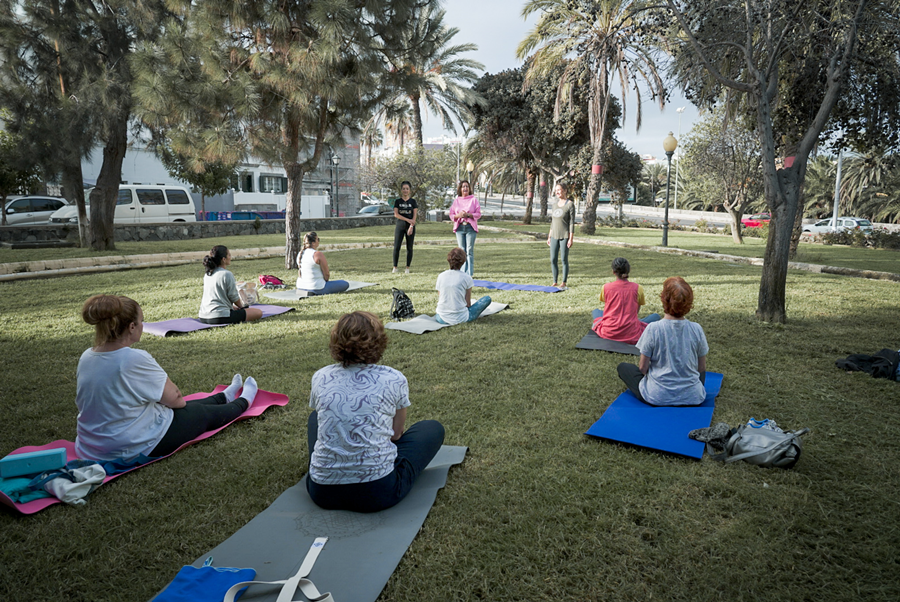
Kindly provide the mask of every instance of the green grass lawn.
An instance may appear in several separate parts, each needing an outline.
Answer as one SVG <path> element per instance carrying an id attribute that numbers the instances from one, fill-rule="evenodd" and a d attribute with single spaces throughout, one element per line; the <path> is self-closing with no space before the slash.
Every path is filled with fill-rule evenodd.
<path id="1" fill-rule="evenodd" d="M 453 469 L 426 522 L 382 594 L 383 601 L 658 600 L 895 600 L 899 599 L 897 493 L 900 489 L 900 384 L 835 369 L 835 358 L 900 345 L 899 283 L 796 272 L 787 275 L 787 325 L 770 325 L 753 319 L 761 268 L 600 246 L 578 245 L 572 249 L 570 291 L 556 294 L 488 291 L 511 308 L 494 316 L 421 336 L 392 331 L 383 363 L 405 372 L 411 388 L 410 420 L 437 419 L 447 427 L 447 444 L 470 447 L 465 463 Z M 380 283 L 377 287 L 296 302 L 297 311 L 259 322 L 164 339 L 146 335 L 137 346 L 150 352 L 185 393 L 210 390 L 236 373 L 256 377 L 262 388 L 290 395 L 291 404 L 233 426 L 213 438 L 97 489 L 83 508 L 56 506 L 28 518 L 0 509 L 0 600 L 139 601 L 151 599 L 179 570 L 235 532 L 305 474 L 309 382 L 314 371 L 331 362 L 327 347 L 329 330 L 341 313 L 364 308 L 387 318 L 391 285 L 407 291 L 419 313 L 434 313 L 436 275 L 446 267 L 447 247 L 417 246 L 411 275 L 391 274 L 389 249 L 351 250 L 327 254 L 334 277 Z M 624 388 L 615 375 L 616 364 L 633 358 L 574 348 L 590 325 L 590 312 L 616 255 L 629 257 L 634 280 L 646 288 L 650 311 L 660 311 L 658 296 L 664 278 L 680 274 L 693 285 L 697 302 L 689 318 L 703 325 L 710 344 L 709 369 L 726 375 L 713 420 L 736 425 L 750 418 L 771 418 L 787 428 L 811 427 L 800 463 L 790 471 L 686 460 L 591 439 L 582 434 Z M 141 303 L 148 321 L 196 315 L 203 286 L 199 265 L 0 283 L 0 355 L 2 359 L 0 456 L 21 446 L 75 438 L 75 371 L 79 356 L 92 342 L 92 331 L 78 315 L 85 298 L 99 292 L 129 295 Z M 476 277 L 542 285 L 551 282 L 547 246 L 536 243 L 477 245 Z M 285 276 L 281 259 L 235 261 L 231 268 L 239 280 L 267 273 Z M 349 241 L 363 232 L 323 233 L 323 243 Z M 390 238 L 390 228 L 370 228 L 364 236 Z"/>

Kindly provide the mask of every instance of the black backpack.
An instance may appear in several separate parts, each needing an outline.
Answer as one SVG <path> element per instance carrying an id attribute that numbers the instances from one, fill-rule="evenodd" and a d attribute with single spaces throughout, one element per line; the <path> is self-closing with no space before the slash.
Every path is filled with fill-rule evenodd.
<path id="1" fill-rule="evenodd" d="M 415 311 L 411 299 L 402 291 L 392 286 L 392 294 L 393 298 L 390 313 L 390 318 L 397 320 L 402 320 L 411 318 L 415 316 Z"/>

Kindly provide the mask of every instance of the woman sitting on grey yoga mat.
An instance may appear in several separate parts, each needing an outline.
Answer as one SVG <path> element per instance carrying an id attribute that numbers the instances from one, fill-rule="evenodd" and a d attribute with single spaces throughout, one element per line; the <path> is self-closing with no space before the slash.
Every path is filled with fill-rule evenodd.
<path id="1" fill-rule="evenodd" d="M 683 278 L 673 276 L 664 282 L 661 299 L 665 314 L 664 318 L 647 326 L 637 343 L 640 352 L 639 365 L 620 363 L 617 369 L 619 377 L 639 400 L 654 406 L 691 406 L 703 404 L 706 394 L 704 386 L 706 369 L 706 359 L 709 349 L 705 334 L 701 326 L 685 319 L 693 304 L 693 290 Z"/>
<path id="2" fill-rule="evenodd" d="M 257 391 L 256 381 L 251 376 L 243 382 L 240 374 L 234 375 L 232 382 L 223 392 L 201 399 L 186 401 L 178 388 L 148 352 L 130 347 L 140 340 L 143 330 L 143 314 L 139 305 L 131 298 L 111 295 L 95 295 L 85 302 L 82 311 L 83 321 L 95 327 L 94 346 L 83 353 L 77 367 L 76 405 L 78 410 L 75 450 L 78 458 L 101 461 L 121 459 L 128 460 L 140 455 L 155 457 L 167 455 L 203 433 L 224 426 L 245 412 L 254 401 Z"/>
<path id="3" fill-rule="evenodd" d="M 476 320 L 491 303 L 490 296 L 484 296 L 473 304 L 471 300 L 471 292 L 474 282 L 471 276 L 460 269 L 467 260 L 465 251 L 460 248 L 454 248 L 448 253 L 447 260 L 450 268 L 439 275 L 434 289 L 440 292 L 435 317 L 436 321 L 442 324 L 453 325 Z"/>
<path id="4" fill-rule="evenodd" d="M 261 319 L 263 313 L 261 309 L 249 307 L 240 296 L 233 274 L 224 268 L 231 264 L 231 254 L 227 247 L 217 244 L 203 260 L 206 273 L 204 277 L 204 289 L 199 312 L 199 321 L 208 324 L 230 324 Z"/>
<path id="5" fill-rule="evenodd" d="M 408 494 L 416 479 L 437 453 L 443 443 L 444 427 L 434 420 L 419 421 L 404 432 L 407 410 L 410 405 L 408 382 L 402 373 L 387 366 L 378 365 L 388 341 L 384 328 L 378 317 L 368 312 L 355 312 L 342 316 L 331 331 L 329 348 L 332 356 L 338 363 L 321 368 L 312 376 L 308 430 L 309 468 L 307 488 L 312 500 L 321 508 L 368 512 L 376 512 L 394 506 Z"/>
<path id="6" fill-rule="evenodd" d="M 639 320 L 638 315 L 640 306 L 645 305 L 645 298 L 642 286 L 629 281 L 630 265 L 626 258 L 618 257 L 612 261 L 612 271 L 617 280 L 604 285 L 599 296 L 600 302 L 604 304 L 604 310 L 596 309 L 592 312 L 593 323 L 592 329 L 599 337 L 634 345 L 642 334 L 648 323 L 660 320 L 660 315 L 653 313 Z"/>
<path id="7" fill-rule="evenodd" d="M 349 283 L 344 280 L 330 280 L 330 271 L 324 253 L 318 250 L 320 242 L 316 232 L 310 232 L 304 236 L 303 246 L 297 257 L 298 270 L 297 289 L 304 290 L 314 295 L 324 295 L 343 292 L 349 288 Z"/>

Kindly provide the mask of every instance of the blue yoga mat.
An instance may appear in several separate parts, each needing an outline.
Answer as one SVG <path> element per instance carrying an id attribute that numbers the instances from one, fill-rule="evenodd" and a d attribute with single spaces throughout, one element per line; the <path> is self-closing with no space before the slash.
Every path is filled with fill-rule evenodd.
<path id="1" fill-rule="evenodd" d="M 701 459 L 705 448 L 705 443 L 688 438 L 688 433 L 695 429 L 709 427 L 715 407 L 715 400 L 722 386 L 723 374 L 707 371 L 705 381 L 707 395 L 703 405 L 687 407 L 654 407 L 640 401 L 628 390 L 620 394 L 597 421 L 586 431 L 587 435 L 696 459 Z"/>
<path id="2" fill-rule="evenodd" d="M 483 280 L 473 280 L 474 286 L 491 289 L 506 290 L 516 290 L 553 293 L 560 292 L 566 289 L 549 286 L 522 284 L 516 284 L 500 282 L 495 282 Z"/>

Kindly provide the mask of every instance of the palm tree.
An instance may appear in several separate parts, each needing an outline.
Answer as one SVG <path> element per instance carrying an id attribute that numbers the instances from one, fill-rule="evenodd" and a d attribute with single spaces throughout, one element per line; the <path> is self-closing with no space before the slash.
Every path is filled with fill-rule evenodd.
<path id="1" fill-rule="evenodd" d="M 872 198 L 884 198 L 876 196 L 885 186 L 897 168 L 897 155 L 883 149 L 872 149 L 864 154 L 853 154 L 845 160 L 843 167 L 843 175 L 841 183 L 841 194 L 843 211 L 853 214 L 860 213 L 864 205 L 871 205 Z"/>
<path id="2" fill-rule="evenodd" d="M 648 187 L 650 194 L 651 201 L 655 206 L 656 196 L 657 194 L 665 184 L 666 170 L 665 166 L 661 163 L 654 163 L 652 164 L 645 164 L 643 169 L 642 178 L 644 182 Z"/>
<path id="3" fill-rule="evenodd" d="M 377 126 L 378 120 L 383 118 L 386 132 L 394 138 L 399 144 L 401 152 L 403 151 L 406 138 L 412 133 L 411 120 L 411 114 L 409 106 L 403 99 L 395 99 L 395 101 L 387 104 L 372 118 Z"/>
<path id="4" fill-rule="evenodd" d="M 477 50 L 477 44 L 451 45 L 451 41 L 459 32 L 458 28 L 448 28 L 443 22 L 445 11 L 436 9 L 430 4 L 421 8 L 417 14 L 399 34 L 403 43 L 399 45 L 400 50 L 384 52 L 390 67 L 389 84 L 396 92 L 384 106 L 396 104 L 402 99 L 407 102 L 410 112 L 413 142 L 421 148 L 423 144 L 421 105 L 423 101 L 430 112 L 441 117 L 444 127 L 456 133 L 455 122 L 464 123 L 470 118 L 468 107 L 483 100 L 465 84 L 472 85 L 478 78 L 475 70 L 483 70 L 483 65 L 477 61 L 458 57 L 463 53 Z"/>
<path id="5" fill-rule="evenodd" d="M 556 109 L 571 98 L 573 89 L 584 78 L 588 78 L 590 127 L 594 166 L 599 166 L 607 138 L 605 128 L 611 93 L 610 87 L 614 79 L 619 79 L 623 101 L 629 88 L 633 88 L 637 96 L 636 127 L 641 126 L 641 102 L 639 82 L 644 82 L 662 110 L 664 106 L 665 86 L 656 64 L 654 50 L 638 41 L 641 20 L 637 17 L 645 5 L 644 0 L 529 0 L 522 11 L 523 18 L 542 11 L 535 27 L 519 45 L 517 55 L 522 60 L 534 52 L 533 62 L 526 77 L 526 83 L 532 78 L 549 73 L 555 66 L 570 59 L 559 81 Z M 597 200 L 601 178 L 599 167 L 592 170 L 588 191 L 588 204 L 584 212 L 582 229 L 585 233 L 594 234 Z"/>

